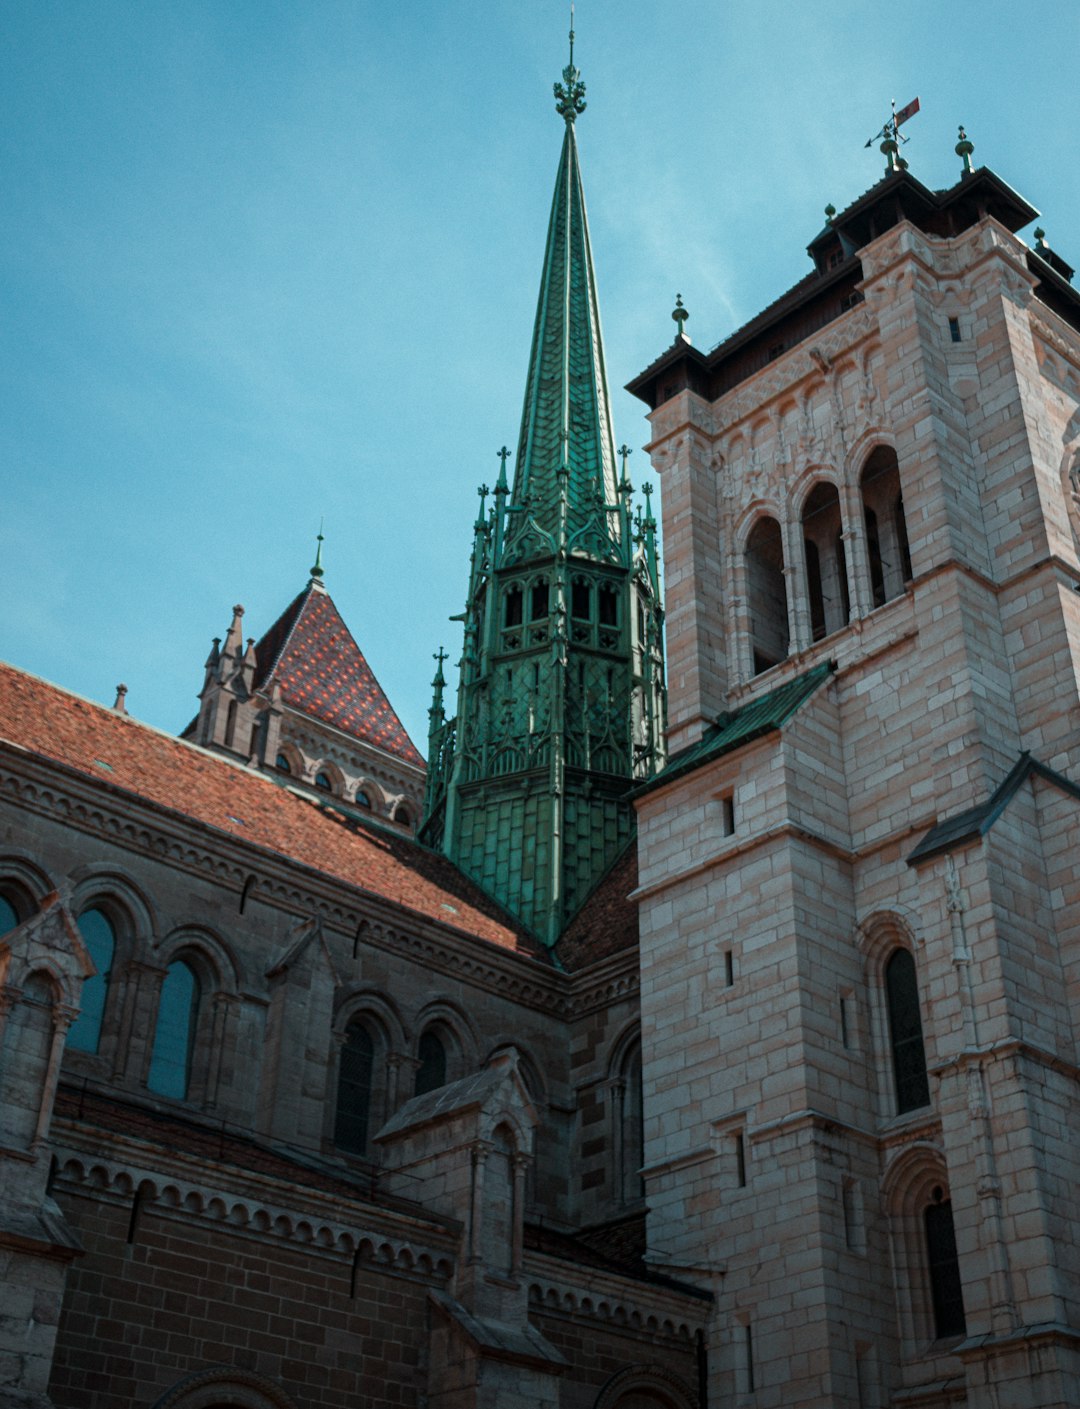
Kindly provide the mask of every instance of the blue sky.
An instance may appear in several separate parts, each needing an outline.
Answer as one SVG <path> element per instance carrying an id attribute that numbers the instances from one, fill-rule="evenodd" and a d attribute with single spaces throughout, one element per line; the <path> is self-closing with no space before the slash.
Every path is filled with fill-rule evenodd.
<path id="1" fill-rule="evenodd" d="M 194 713 L 205 653 L 238 600 L 258 636 L 305 583 L 322 515 L 328 587 L 416 742 L 424 748 L 434 649 L 460 650 L 459 626 L 478 483 L 497 474 L 496 449 L 516 438 L 547 215 L 562 134 L 550 90 L 566 59 L 567 6 L 561 0 L 179 1 L 9 0 L 0 10 L 3 74 L 0 90 L 0 452 L 7 551 L 0 567 L 0 656 L 107 704 L 123 679 L 134 715 L 176 730 Z M 673 294 L 683 293 L 695 342 L 710 347 L 808 272 L 806 249 L 830 200 L 842 209 L 881 175 L 881 155 L 863 146 L 896 102 L 922 98 L 905 153 L 916 176 L 937 188 L 957 179 L 956 126 L 963 121 L 985 163 L 1041 209 L 1051 245 L 1080 266 L 1080 182 L 1071 69 L 1080 50 L 1080 2 L 1055 0 L 1022 15 L 1013 3 L 813 6 L 774 0 L 578 0 L 576 56 L 589 90 L 579 135 L 611 384 L 618 389 L 671 342 Z M 620 390 L 615 397 L 616 436 L 633 446 L 634 481 L 646 477 L 644 408 Z"/>

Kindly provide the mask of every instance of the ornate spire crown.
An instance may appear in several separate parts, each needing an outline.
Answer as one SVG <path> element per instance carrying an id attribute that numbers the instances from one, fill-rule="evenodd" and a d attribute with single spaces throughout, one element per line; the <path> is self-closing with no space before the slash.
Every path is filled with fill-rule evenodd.
<path id="1" fill-rule="evenodd" d="M 587 105 L 584 100 L 586 88 L 581 79 L 581 71 L 574 66 L 573 51 L 575 35 L 573 26 L 574 20 L 574 8 L 572 3 L 571 8 L 571 27 L 569 33 L 569 62 L 562 72 L 563 83 L 554 83 L 553 90 L 557 110 L 568 124 L 572 124 L 578 115 L 584 111 Z"/>

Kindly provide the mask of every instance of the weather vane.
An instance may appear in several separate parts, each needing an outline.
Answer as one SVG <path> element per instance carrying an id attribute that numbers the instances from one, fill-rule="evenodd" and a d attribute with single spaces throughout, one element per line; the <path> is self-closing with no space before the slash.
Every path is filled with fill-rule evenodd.
<path id="1" fill-rule="evenodd" d="M 880 150 L 886 157 L 886 173 L 906 168 L 907 163 L 898 157 L 899 145 L 911 139 L 899 132 L 900 126 L 920 111 L 920 100 L 916 96 L 913 100 L 897 111 L 895 98 L 892 102 L 892 112 L 880 131 L 869 139 L 865 145 L 868 149 L 876 141 L 882 138 Z"/>

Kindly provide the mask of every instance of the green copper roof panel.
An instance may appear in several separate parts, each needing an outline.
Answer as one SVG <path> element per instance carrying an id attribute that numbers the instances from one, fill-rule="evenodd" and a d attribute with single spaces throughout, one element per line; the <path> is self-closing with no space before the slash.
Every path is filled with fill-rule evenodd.
<path id="1" fill-rule="evenodd" d="M 835 670 L 833 662 L 826 661 L 785 683 L 740 709 L 721 716 L 715 725 L 711 726 L 697 743 L 673 756 L 659 775 L 635 792 L 638 796 L 664 785 L 765 734 L 781 728 L 791 716 Z"/>

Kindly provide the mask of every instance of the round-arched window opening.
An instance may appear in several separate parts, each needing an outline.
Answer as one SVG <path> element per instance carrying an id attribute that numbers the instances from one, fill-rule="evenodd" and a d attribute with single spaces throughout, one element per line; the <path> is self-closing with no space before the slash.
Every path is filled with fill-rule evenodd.
<path id="1" fill-rule="evenodd" d="M 158 1094 L 182 1100 L 188 1096 L 200 996 L 200 985 L 192 968 L 182 960 L 176 960 L 168 966 L 161 990 L 155 1034 L 147 1083 L 148 1089 Z"/>
<path id="2" fill-rule="evenodd" d="M 419 1065 L 416 1072 L 414 1095 L 418 1096 L 439 1088 L 446 1084 L 447 1076 L 447 1055 L 445 1045 L 435 1031 L 428 1029 L 422 1034 L 418 1046 Z"/>
<path id="3" fill-rule="evenodd" d="M 371 810 L 372 804 L 369 795 L 361 789 L 356 792 L 355 799 L 357 806 Z"/>
<path id="4" fill-rule="evenodd" d="M 292 770 L 288 759 L 284 754 L 280 753 L 276 756 L 275 765 L 276 769 L 280 772 L 287 775 L 291 774 Z"/>
<path id="5" fill-rule="evenodd" d="M 324 771 L 319 771 L 315 777 L 315 786 L 318 790 L 330 793 L 333 791 L 331 780 L 328 774 Z"/>
<path id="6" fill-rule="evenodd" d="M 0 935 L 8 933 L 18 925 L 19 921 L 18 913 L 8 898 L 0 893 Z"/>
<path id="7" fill-rule="evenodd" d="M 407 827 L 411 826 L 411 817 L 407 809 L 400 807 L 395 815 L 395 820 L 401 825 Z"/>
<path id="8" fill-rule="evenodd" d="M 72 1049 L 92 1053 L 98 1052 L 106 998 L 115 948 L 115 931 L 109 919 L 100 909 L 90 908 L 78 917 L 77 926 L 97 973 L 84 980 L 81 994 L 80 1013 L 67 1034 L 67 1046 Z"/>

